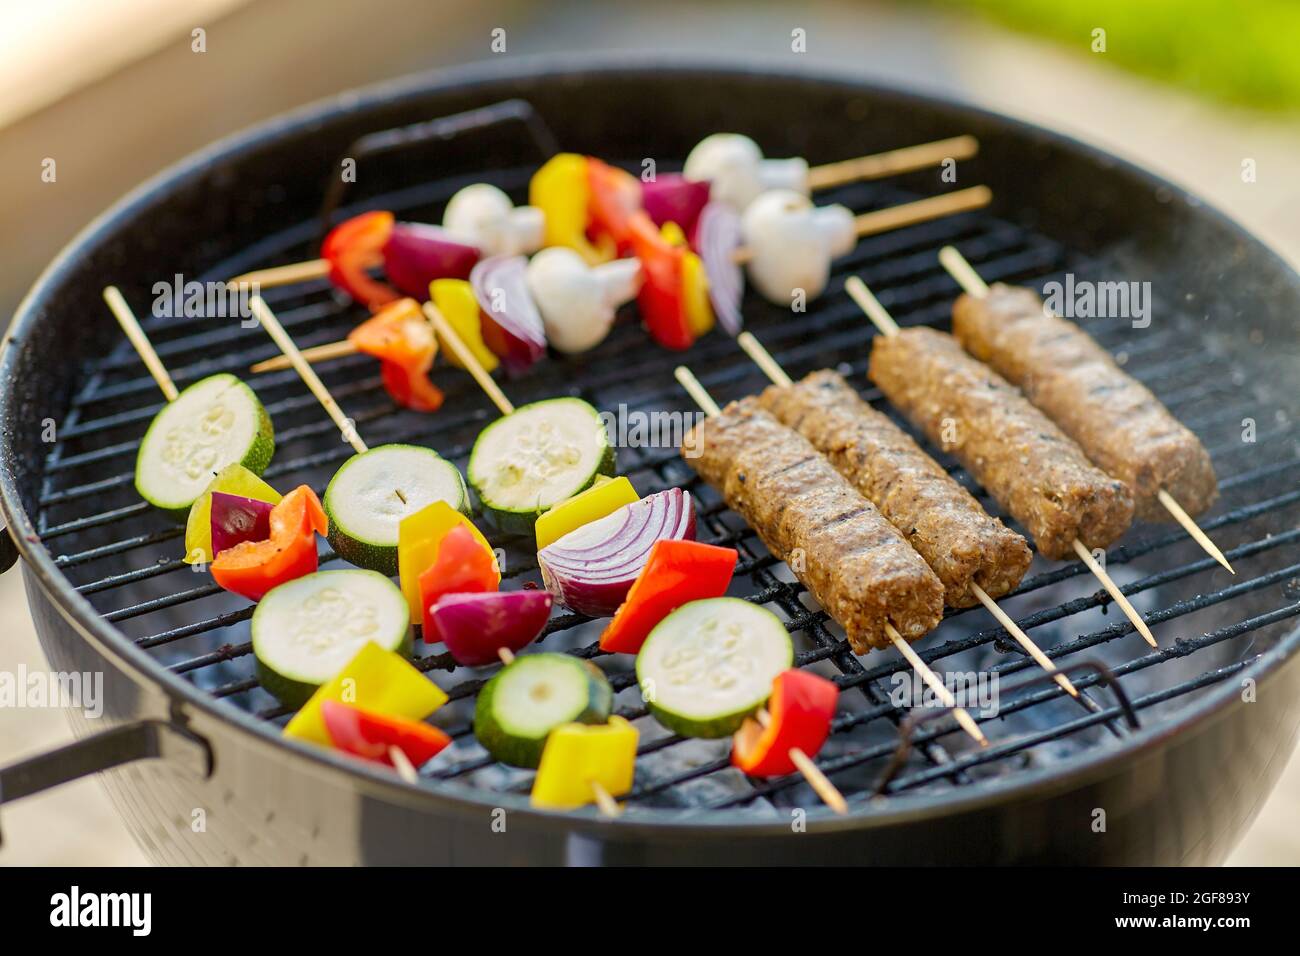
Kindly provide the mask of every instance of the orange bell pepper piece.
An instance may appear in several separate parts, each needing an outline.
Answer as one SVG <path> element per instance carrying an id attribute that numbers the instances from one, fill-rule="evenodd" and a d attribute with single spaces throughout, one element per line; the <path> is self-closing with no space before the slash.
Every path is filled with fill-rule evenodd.
<path id="1" fill-rule="evenodd" d="M 348 340 L 357 350 L 381 359 L 381 376 L 386 389 L 397 404 L 417 411 L 430 412 L 437 410 L 444 400 L 443 392 L 429 381 L 428 374 L 438 350 L 438 342 L 418 303 L 414 299 L 404 298 L 390 304 L 349 333 Z"/>
<path id="2" fill-rule="evenodd" d="M 263 541 L 247 541 L 220 552 L 210 566 L 214 581 L 223 588 L 256 601 L 277 585 L 317 571 L 318 561 L 315 534 L 326 535 L 328 522 L 318 498 L 309 486 L 301 485 L 288 494 L 272 509 L 269 519 L 270 537 Z"/>

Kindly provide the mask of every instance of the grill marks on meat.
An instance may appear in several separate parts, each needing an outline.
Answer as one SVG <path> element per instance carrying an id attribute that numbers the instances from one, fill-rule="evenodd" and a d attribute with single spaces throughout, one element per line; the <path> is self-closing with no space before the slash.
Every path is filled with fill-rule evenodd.
<path id="1" fill-rule="evenodd" d="M 791 386 L 770 386 L 759 398 L 763 407 L 786 425 L 801 433 L 908 541 L 938 576 L 945 589 L 945 603 L 953 607 L 969 607 L 979 602 L 970 589 L 973 582 L 995 598 L 1010 592 L 1021 580 L 1033 557 L 1024 539 L 985 512 L 979 502 L 887 417 L 864 402 L 840 375 L 829 369 L 813 373 Z"/>
<path id="2" fill-rule="evenodd" d="M 1210 458 L 1200 440 L 1171 414 L 1148 389 L 1118 367 L 1108 352 L 1072 321 L 1045 313 L 1040 298 L 1029 290 L 995 284 L 984 299 L 962 295 L 953 306 L 953 333 L 965 349 L 1022 390 L 1028 400 L 1045 412 L 1099 467 L 1128 484 L 1135 498 L 1137 516 L 1145 520 L 1170 520 L 1155 494 L 1163 487 L 1191 514 L 1198 514 L 1212 505 L 1217 496 L 1217 481 Z"/>
<path id="3" fill-rule="evenodd" d="M 1104 548 L 1123 534 L 1132 520 L 1134 504 L 1127 485 L 1092 466 L 1079 447 L 1014 387 L 964 351 L 953 337 L 923 326 L 874 339 L 868 374 L 895 406 L 936 445 L 953 454 L 979 482 L 1031 533 L 1041 554 L 1055 560 L 1073 556 L 1072 540 L 1077 537 L 1089 548 Z"/>
<path id="4" fill-rule="evenodd" d="M 701 452 L 684 458 L 703 479 L 722 493 L 729 507 L 746 521 L 775 556 L 789 563 L 796 576 L 844 629 L 855 652 L 891 646 L 884 626 L 889 622 L 907 641 L 918 639 L 939 624 L 943 610 L 943 586 L 932 570 L 871 503 L 863 498 L 808 441 L 763 411 L 753 397 L 728 405 L 721 413 L 698 424 L 684 446 Z"/>

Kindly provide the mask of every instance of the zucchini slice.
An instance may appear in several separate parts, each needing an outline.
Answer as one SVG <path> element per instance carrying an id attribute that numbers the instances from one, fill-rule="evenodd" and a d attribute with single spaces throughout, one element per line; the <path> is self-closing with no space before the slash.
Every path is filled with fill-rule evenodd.
<path id="1" fill-rule="evenodd" d="M 251 621 L 252 644 L 261 685 L 287 706 L 298 706 L 306 702 L 318 687 L 335 677 L 368 641 L 387 650 L 409 655 L 412 645 L 409 609 L 401 590 L 380 573 L 366 570 L 344 569 L 317 572 L 283 583 L 266 594 L 256 608 Z"/>
<path id="2" fill-rule="evenodd" d="M 328 539 L 337 554 L 349 563 L 390 576 L 398 573 L 399 524 L 401 520 L 437 500 L 443 500 L 462 513 L 469 514 L 469 499 L 464 480 L 456 466 L 427 447 L 389 443 L 354 456 L 344 463 L 332 478 L 325 492 L 323 507 L 329 521 Z"/>
<path id="3" fill-rule="evenodd" d="M 182 517 L 210 483 L 216 473 L 230 464 L 239 464 L 259 476 L 271 459 L 275 447 L 272 422 L 253 390 L 234 375 L 224 373 L 207 377 L 187 387 L 154 417 L 139 447 L 135 472 L 135 486 L 140 496 L 157 507 Z"/>
<path id="4" fill-rule="evenodd" d="M 723 597 L 689 602 L 663 619 L 650 633 L 636 658 L 636 671 L 643 697 L 656 720 L 672 731 L 688 737 L 718 738 L 730 735 L 768 700 L 774 678 L 793 664 L 793 646 L 788 632 L 779 618 L 767 609 L 738 598 Z"/>
<path id="5" fill-rule="evenodd" d="M 518 657 L 494 676 L 478 694 L 474 722 L 474 735 L 495 759 L 517 767 L 537 768 L 550 730 L 565 723 L 603 724 L 607 721 L 612 708 L 613 695 L 611 686 L 600 668 L 588 661 L 560 653 L 537 653 Z"/>
<path id="6" fill-rule="evenodd" d="M 577 398 L 557 398 L 526 405 L 488 425 L 475 441 L 468 464 L 468 478 L 487 514 L 501 530 L 511 533 L 531 533 L 539 514 L 589 487 L 599 475 L 615 474 L 616 455 L 600 415 L 589 403 Z"/>

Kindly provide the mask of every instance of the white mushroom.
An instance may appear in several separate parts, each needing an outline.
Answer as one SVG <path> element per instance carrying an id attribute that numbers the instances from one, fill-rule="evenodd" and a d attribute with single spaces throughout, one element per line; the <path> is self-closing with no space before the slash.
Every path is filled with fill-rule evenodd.
<path id="1" fill-rule="evenodd" d="M 706 137 L 692 149 L 683 167 L 686 178 L 711 182 L 710 199 L 727 203 L 738 211 L 744 211 L 754 199 L 766 190 L 775 189 L 792 190 L 803 195 L 809 195 L 808 166 L 804 159 L 764 159 L 758 145 L 750 138 L 740 134 L 718 133 Z"/>
<path id="2" fill-rule="evenodd" d="M 856 240 L 853 214 L 843 205 L 816 206 L 806 197 L 790 190 L 771 190 L 758 197 L 742 215 L 741 228 L 743 243 L 750 255 L 748 266 L 750 279 L 764 297 L 777 304 L 790 306 L 796 289 L 802 290 L 809 301 L 824 292 L 829 278 L 831 260 L 852 250 Z"/>
<path id="3" fill-rule="evenodd" d="M 568 353 L 582 352 L 595 346 L 605 338 L 612 326 L 617 308 L 635 297 L 641 283 L 641 264 L 634 258 L 619 259 L 592 267 L 575 251 L 566 247 L 550 247 L 539 252 L 531 259 L 526 272 L 528 286 L 543 320 L 548 343 L 560 351 Z"/>
<path id="4" fill-rule="evenodd" d="M 448 201 L 443 218 L 443 227 L 451 237 L 479 248 L 484 257 L 528 254 L 542 247 L 544 232 L 544 215 L 541 209 L 531 206 L 515 207 L 503 191 L 491 184 L 479 183 L 462 188 Z"/>

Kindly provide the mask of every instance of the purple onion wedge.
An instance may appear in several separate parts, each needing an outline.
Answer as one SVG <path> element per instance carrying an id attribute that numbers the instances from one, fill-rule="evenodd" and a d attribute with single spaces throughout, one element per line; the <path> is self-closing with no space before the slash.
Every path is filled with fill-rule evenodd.
<path id="1" fill-rule="evenodd" d="M 725 331 L 734 336 L 744 327 L 741 306 L 744 289 L 744 275 L 741 267 L 734 259 L 734 252 L 741 244 L 740 218 L 730 207 L 721 203 L 709 202 L 700 213 L 695 238 L 696 246 L 708 280 L 710 300 L 719 322 Z"/>
<path id="2" fill-rule="evenodd" d="M 679 173 L 658 174 L 653 181 L 643 182 L 642 187 L 643 206 L 646 212 L 659 227 L 670 221 L 676 223 L 688 237 L 692 235 L 701 211 L 709 201 L 709 183 L 691 180 Z"/>
<path id="3" fill-rule="evenodd" d="M 515 652 L 530 644 L 543 629 L 549 617 L 552 605 L 552 596 L 545 590 L 462 593 L 443 595 L 430 607 L 430 614 L 446 647 L 458 663 L 468 666 L 477 666 L 496 662 L 503 647 Z"/>
<path id="4" fill-rule="evenodd" d="M 388 279 L 401 291 L 422 301 L 428 298 L 430 281 L 442 278 L 467 279 L 481 256 L 477 247 L 453 240 L 441 227 L 420 223 L 397 222 L 393 227 L 383 251 L 385 270 Z"/>
<path id="5" fill-rule="evenodd" d="M 262 541 L 270 538 L 269 516 L 273 507 L 271 503 L 247 497 L 214 491 L 211 495 L 210 519 L 212 550 L 214 556 L 245 541 Z"/>
<path id="6" fill-rule="evenodd" d="M 538 561 L 546 588 L 565 606 L 576 612 L 596 617 L 612 615 L 623 601 L 649 557 L 654 542 L 667 539 L 695 540 L 695 517 L 690 494 L 679 488 L 671 488 L 625 506 L 605 517 L 578 528 L 538 552 Z"/>
<path id="7" fill-rule="evenodd" d="M 527 258 L 523 256 L 497 256 L 481 260 L 471 271 L 470 281 L 480 307 L 483 342 L 497 355 L 510 373 L 519 374 L 545 355 L 547 345 L 542 318 L 533 300 L 526 281 Z"/>

